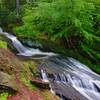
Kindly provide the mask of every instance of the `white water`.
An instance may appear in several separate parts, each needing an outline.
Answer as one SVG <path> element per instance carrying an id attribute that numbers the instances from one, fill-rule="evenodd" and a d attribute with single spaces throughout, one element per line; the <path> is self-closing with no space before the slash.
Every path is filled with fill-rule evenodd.
<path id="1" fill-rule="evenodd" d="M 60 58 L 60 59 L 56 57 L 54 60 L 54 58 L 50 58 L 53 59 L 51 62 L 54 66 L 58 66 L 56 67 L 54 67 L 55 72 L 57 73 L 55 74 L 53 74 L 56 82 L 58 83 L 56 84 L 67 84 L 65 85 L 69 84 L 77 91 L 89 100 L 100 100 L 100 76 L 95 73 L 86 66 L 82 64 L 78 61 L 72 58 L 69 58 L 69 57 L 66 59 Z M 54 61 L 56 62 L 55 65 L 54 65 Z M 60 66 L 58 65 L 57 64 L 57 63 L 61 65 Z M 56 72 L 57 69 L 58 73 Z M 60 76 L 60 80 L 59 78 Z M 52 68 L 53 70 L 53 67 Z M 56 68 L 56 70 L 55 69 Z"/>
<path id="2" fill-rule="evenodd" d="M 41 73 L 43 81 L 45 82 L 49 82 L 46 72 L 46 70 L 45 72 L 42 68 L 41 71 Z"/>
<path id="3" fill-rule="evenodd" d="M 33 56 L 37 55 L 46 56 L 54 56 L 58 54 L 47 52 L 43 52 L 38 49 L 31 48 L 23 46 L 21 42 L 17 39 L 17 37 L 6 32 L 3 32 L 1 28 L 0 29 L 0 34 L 3 35 L 12 41 L 13 46 L 17 49 L 19 53 L 18 54 L 18 55 L 27 56 Z"/>
<path id="4" fill-rule="evenodd" d="M 49 85 L 51 93 L 54 94 L 55 94 L 55 93 L 52 88 L 51 84 Z"/>

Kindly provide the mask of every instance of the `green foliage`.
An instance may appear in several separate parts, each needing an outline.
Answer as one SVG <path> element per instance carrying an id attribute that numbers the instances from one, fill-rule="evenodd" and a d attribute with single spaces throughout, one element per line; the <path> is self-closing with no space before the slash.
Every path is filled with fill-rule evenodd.
<path id="1" fill-rule="evenodd" d="M 34 23 L 33 21 L 35 29 L 39 31 L 49 35 L 50 36 L 56 38 L 54 39 L 59 38 L 65 37 L 66 38 L 72 35 L 83 35 L 82 33 L 84 32 L 85 35 L 85 31 L 88 32 L 92 32 L 92 14 L 91 16 L 93 9 L 94 11 L 94 7 L 92 3 L 88 3 L 83 0 L 54 0 L 54 1 L 50 3 L 46 2 L 42 2 L 42 3 L 40 2 L 38 7 L 36 9 L 34 15 Z"/>
<path id="2" fill-rule="evenodd" d="M 32 36 L 33 35 L 34 37 L 35 33 L 33 29 L 33 22 L 32 24 L 33 20 L 33 14 L 32 10 L 29 6 L 24 6 L 25 8 L 24 7 L 24 12 L 25 12 L 23 16 L 23 21 L 24 25 L 17 27 L 14 28 L 14 31 L 17 33 L 21 33 L 21 35 L 28 36 Z M 27 8 L 29 7 L 30 9 Z"/>
<path id="3" fill-rule="evenodd" d="M 7 100 L 7 98 L 9 95 L 9 94 L 5 92 L 1 94 L 0 95 L 0 100 Z"/>
<path id="4" fill-rule="evenodd" d="M 14 24 L 19 22 L 16 21 L 19 19 L 20 19 L 21 13 L 20 16 L 17 16 L 16 12 L 17 14 L 17 5 L 16 0 L 8 0 L 10 1 L 6 0 L 0 0 L 0 26 L 1 26 L 5 27 L 3 26 L 7 27 L 7 25 L 14 23 Z M 25 4 L 26 1 L 24 0 L 19 0 L 20 2 L 20 6 L 19 4 L 20 10 L 22 9 L 21 6 L 21 5 Z M 22 11 L 20 11 L 20 12 L 21 12 Z"/>
<path id="5" fill-rule="evenodd" d="M 33 35 L 37 33 L 43 33 L 54 39 L 59 39 L 63 37 L 68 38 L 75 35 L 76 36 L 83 37 L 83 40 L 90 44 L 91 40 L 93 40 L 92 34 L 94 33 L 94 29 L 93 28 L 94 24 L 93 19 L 94 21 L 93 13 L 95 10 L 96 9 L 94 3 L 90 0 L 91 2 L 84 0 L 50 0 L 46 1 L 44 0 L 40 0 L 40 2 L 38 2 L 38 6 L 34 7 L 27 5 L 29 6 L 24 6 L 24 10 L 23 19 L 24 25 L 20 26 L 22 27 L 17 27 L 13 30 L 16 32 L 18 32 L 27 35 Z M 97 15 L 96 18 L 98 18 Z"/>

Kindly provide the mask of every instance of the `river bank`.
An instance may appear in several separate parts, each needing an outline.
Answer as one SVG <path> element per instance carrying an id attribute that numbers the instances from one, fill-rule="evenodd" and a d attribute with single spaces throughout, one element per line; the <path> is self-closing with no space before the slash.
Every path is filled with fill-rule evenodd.
<path id="1" fill-rule="evenodd" d="M 32 80 L 34 76 L 37 72 L 38 66 L 37 68 L 38 62 L 34 61 L 35 60 L 21 59 L 14 54 L 13 51 L 12 51 L 7 47 L 9 47 L 8 45 L 9 43 L 5 41 L 5 38 L 1 37 L 0 43 L 3 45 L 0 45 L 0 86 L 1 84 L 0 93 L 0 100 L 13 100 L 17 99 L 19 100 L 18 98 L 26 100 L 25 97 L 26 94 L 28 99 L 29 100 L 30 100 L 31 97 L 31 95 L 34 100 L 51 100 L 52 97 L 52 100 L 58 100 L 58 98 L 52 94 L 46 89 L 40 90 L 42 89 L 40 89 L 34 85 L 32 85 L 30 81 Z M 18 77 L 20 81 L 20 83 L 18 82 L 16 82 L 16 76 L 18 73 Z M 2 86 L 4 87 L 5 85 L 5 88 L 2 88 Z M 12 92 L 15 91 L 15 93 Z M 29 69 L 31 68 L 32 70 Z M 26 88 L 23 88 L 24 87 Z"/>

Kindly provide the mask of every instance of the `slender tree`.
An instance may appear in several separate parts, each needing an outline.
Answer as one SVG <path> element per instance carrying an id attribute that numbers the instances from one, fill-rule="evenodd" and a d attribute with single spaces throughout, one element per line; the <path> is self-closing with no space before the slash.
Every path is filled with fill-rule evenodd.
<path id="1" fill-rule="evenodd" d="M 20 1 L 18 0 L 16 0 L 16 12 L 17 16 L 19 16 L 20 8 Z"/>

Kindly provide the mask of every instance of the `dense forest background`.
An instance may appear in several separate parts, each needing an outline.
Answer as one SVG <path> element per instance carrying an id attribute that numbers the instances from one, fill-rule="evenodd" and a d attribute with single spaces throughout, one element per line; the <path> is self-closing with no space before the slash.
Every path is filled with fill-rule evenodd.
<path id="1" fill-rule="evenodd" d="M 56 47 L 56 49 L 54 49 L 54 52 L 57 52 L 71 56 L 78 59 L 90 67 L 95 71 L 100 74 L 100 62 L 99 64 L 100 58 L 100 0 L 8 0 L 0 0 L 0 25 L 6 31 L 11 32 L 15 34 L 20 37 L 31 38 L 29 39 L 36 38 L 38 41 L 38 38 L 44 38 L 50 42 L 49 44 L 50 48 Z"/>

